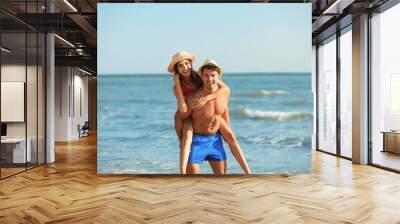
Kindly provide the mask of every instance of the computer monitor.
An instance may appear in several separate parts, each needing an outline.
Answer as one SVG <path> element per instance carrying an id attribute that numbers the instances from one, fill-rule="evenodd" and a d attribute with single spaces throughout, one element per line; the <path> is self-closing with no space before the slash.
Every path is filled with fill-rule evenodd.
<path id="1" fill-rule="evenodd" d="M 1 136 L 7 136 L 7 124 L 5 123 L 1 123 Z"/>

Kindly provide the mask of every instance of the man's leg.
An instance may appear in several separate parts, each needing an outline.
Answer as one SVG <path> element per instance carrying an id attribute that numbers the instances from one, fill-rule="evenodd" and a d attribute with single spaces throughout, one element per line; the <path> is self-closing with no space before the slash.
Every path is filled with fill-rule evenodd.
<path id="1" fill-rule="evenodd" d="M 233 132 L 222 118 L 220 118 L 220 125 L 219 130 L 223 138 L 228 144 L 230 148 L 233 155 L 238 162 L 239 164 L 246 174 L 250 174 L 251 172 L 249 167 L 246 161 L 242 151 L 235 136 Z"/>
<path id="2" fill-rule="evenodd" d="M 181 174 L 185 174 L 186 173 L 188 161 L 193 134 L 192 120 L 189 118 L 185 120 L 183 126 L 183 134 L 181 143 L 180 158 L 180 172 Z"/>
<path id="3" fill-rule="evenodd" d="M 187 169 L 187 173 L 190 174 L 199 174 L 200 172 L 200 168 L 199 164 L 188 164 Z"/>
<path id="4" fill-rule="evenodd" d="M 224 162 L 224 174 L 226 174 L 227 168 L 227 160 L 222 161 Z"/>
<path id="5" fill-rule="evenodd" d="M 226 161 L 226 160 L 221 161 L 217 161 L 209 160 L 209 163 L 212 169 L 214 174 L 225 174 L 226 168 L 225 169 Z"/>

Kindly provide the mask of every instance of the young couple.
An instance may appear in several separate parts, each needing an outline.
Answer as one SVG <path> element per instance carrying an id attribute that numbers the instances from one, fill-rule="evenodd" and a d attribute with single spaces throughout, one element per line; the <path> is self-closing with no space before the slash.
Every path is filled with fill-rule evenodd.
<path id="1" fill-rule="evenodd" d="M 226 155 L 223 147 L 222 138 L 227 142 L 233 155 L 245 173 L 250 174 L 251 172 L 235 136 L 231 129 L 229 118 L 228 104 L 230 91 L 228 87 L 219 79 L 222 77 L 222 70 L 214 60 L 207 59 L 199 69 L 197 73 L 192 66 L 195 59 L 195 55 L 183 51 L 175 54 L 172 58 L 167 68 L 168 72 L 173 73 L 174 86 L 173 91 L 176 97 L 178 106 L 178 110 L 175 115 L 175 129 L 180 142 L 180 174 L 196 174 L 200 173 L 200 163 L 206 160 L 209 162 L 214 174 L 225 174 L 227 165 L 226 160 Z"/>

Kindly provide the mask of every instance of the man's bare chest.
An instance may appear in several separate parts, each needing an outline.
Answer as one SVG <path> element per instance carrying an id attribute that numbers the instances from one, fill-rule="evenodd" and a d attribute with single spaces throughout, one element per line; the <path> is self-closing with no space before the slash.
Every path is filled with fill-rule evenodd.
<path id="1" fill-rule="evenodd" d="M 211 117 L 215 115 L 222 115 L 226 109 L 227 105 L 226 104 L 226 100 L 219 98 L 212 100 L 207 102 L 206 104 L 199 108 L 194 111 L 196 115 L 201 117 L 204 118 Z"/>

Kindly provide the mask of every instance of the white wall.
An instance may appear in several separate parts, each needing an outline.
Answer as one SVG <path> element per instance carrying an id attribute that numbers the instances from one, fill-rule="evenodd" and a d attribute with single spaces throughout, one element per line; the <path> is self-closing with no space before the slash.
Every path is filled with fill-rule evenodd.
<path id="1" fill-rule="evenodd" d="M 86 76 L 76 68 L 68 67 L 56 67 L 55 100 L 55 120 L 56 125 L 55 138 L 56 141 L 67 141 L 79 138 L 78 128 L 78 124 L 83 125 L 88 119 L 88 77 Z"/>
<path id="2" fill-rule="evenodd" d="M 2 65 L 1 68 L 1 81 L 20 81 L 25 82 L 25 75 L 26 73 L 25 68 L 26 70 L 25 64 L 23 65 L 13 64 L 15 65 Z M 7 137 L 25 137 L 25 122 L 7 122 Z M 1 108 L 1 110 L 5 110 L 7 108 Z"/>
<path id="3" fill-rule="evenodd" d="M 4 65 L 4 63 L 1 67 L 1 81 L 4 82 L 13 82 L 17 81 L 18 82 L 22 82 L 26 83 L 25 81 L 26 69 L 25 64 L 23 65 L 14 64 L 12 65 Z M 7 135 L 10 137 L 24 137 L 25 135 L 25 127 L 24 122 L 7 122 Z M 6 108 L 1 108 L 2 111 L 8 109 Z M 32 67 L 28 67 L 28 70 L 32 70 Z M 2 98 L 6 97 L 8 96 L 2 96 Z M 21 109 L 24 110 L 24 108 Z"/>
<path id="4" fill-rule="evenodd" d="M 74 91 L 75 89 L 74 95 L 75 93 L 74 99 L 75 101 L 72 116 L 73 114 L 72 125 L 72 133 L 70 133 L 74 136 L 78 136 L 79 135 L 78 130 L 77 128 L 78 124 L 83 125 L 85 121 L 88 121 L 88 77 L 86 76 L 82 76 L 80 72 L 76 75 L 77 70 L 75 70 L 74 81 Z"/>
<path id="5" fill-rule="evenodd" d="M 24 117 L 25 87 L 25 82 L 8 82 L 2 81 L 1 84 L 1 122 L 24 122 L 25 118 Z"/>
<path id="6" fill-rule="evenodd" d="M 36 163 L 36 158 L 39 158 L 39 163 L 44 163 L 44 133 L 45 135 L 44 127 L 45 123 L 44 118 L 44 86 L 43 79 L 44 75 L 41 66 L 36 67 L 31 65 L 25 66 L 25 64 L 3 64 L 1 67 L 1 81 L 4 82 L 24 82 L 26 85 L 26 107 L 23 105 L 20 112 L 27 115 L 27 120 L 20 122 L 7 122 L 7 137 L 12 138 L 24 138 L 26 134 L 29 140 L 32 153 L 32 161 Z M 2 112 L 15 113 L 17 111 L 6 111 L 11 108 L 1 107 Z M 7 98 L 7 95 L 2 95 L 2 98 Z M 40 156 L 36 156 L 38 152 Z M 27 76 L 27 81 L 25 80 Z"/>
<path id="7" fill-rule="evenodd" d="M 36 67 L 32 66 L 27 66 L 27 69 L 24 65 L 12 64 L 7 65 L 7 64 L 1 66 L 1 81 L 11 81 L 26 82 L 25 78 L 26 74 L 26 69 L 29 75 L 33 73 L 36 74 Z M 7 137 L 25 137 L 25 122 L 7 122 Z M 28 96 L 27 103 L 29 104 L 35 100 L 30 98 L 36 98 L 36 88 L 27 88 L 27 98 Z M 27 126 L 29 130 L 30 126 L 36 130 L 36 113 L 28 113 L 28 122 L 35 121 L 35 125 L 31 124 Z M 29 110 L 36 110 L 36 100 L 34 104 L 26 106 L 30 107 Z M 36 81 L 29 80 L 29 84 L 36 86 Z M 8 108 L 1 108 L 2 110 L 6 110 Z M 30 132 L 28 129 L 28 136 Z M 6 96 L 1 96 L 4 97 Z"/>
<path id="8" fill-rule="evenodd" d="M 25 82 L 25 64 L 23 65 L 19 65 L 16 64 L 12 65 L 2 65 L 1 68 L 1 77 L 2 81 L 21 81 Z M 28 69 L 32 69 L 32 67 L 28 67 Z"/>
<path id="9" fill-rule="evenodd" d="M 68 99 L 69 101 L 68 90 L 70 82 L 70 77 L 68 74 L 68 67 L 56 67 L 55 70 L 55 141 L 68 141 L 68 119 L 69 113 L 68 108 L 69 106 Z"/>

